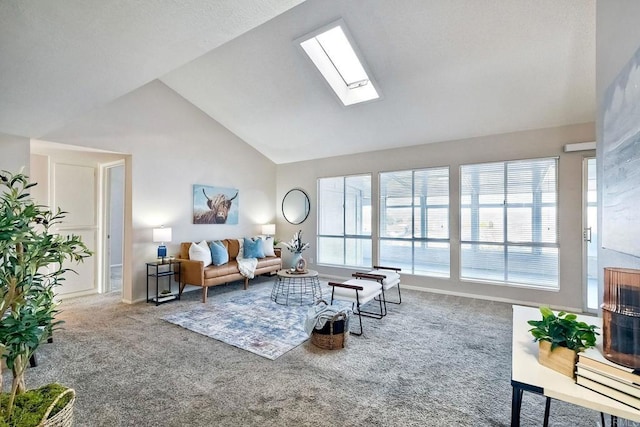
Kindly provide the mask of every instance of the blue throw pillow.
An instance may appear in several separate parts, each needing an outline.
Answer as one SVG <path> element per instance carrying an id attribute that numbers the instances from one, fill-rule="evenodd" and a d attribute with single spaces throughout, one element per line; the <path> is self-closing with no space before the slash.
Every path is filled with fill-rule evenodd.
<path id="1" fill-rule="evenodd" d="M 260 238 L 252 239 L 254 238 L 244 238 L 243 251 L 244 258 L 264 258 L 265 256 L 264 252 L 262 239 Z"/>
<path id="2" fill-rule="evenodd" d="M 227 249 L 221 241 L 212 241 L 209 246 L 211 253 L 212 263 L 217 266 L 225 264 L 229 261 L 229 257 Z"/>

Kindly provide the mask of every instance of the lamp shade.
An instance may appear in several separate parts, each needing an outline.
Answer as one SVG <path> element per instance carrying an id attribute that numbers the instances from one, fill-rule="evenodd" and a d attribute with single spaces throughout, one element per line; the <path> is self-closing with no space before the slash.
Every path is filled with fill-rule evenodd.
<path id="1" fill-rule="evenodd" d="M 154 228 L 153 231 L 153 242 L 160 242 L 158 243 L 170 242 L 172 238 L 172 230 L 170 227 L 168 228 L 161 227 L 163 228 Z"/>
<path id="2" fill-rule="evenodd" d="M 275 224 L 265 224 L 263 225 L 262 226 L 262 234 L 267 235 L 275 235 L 276 228 Z"/>

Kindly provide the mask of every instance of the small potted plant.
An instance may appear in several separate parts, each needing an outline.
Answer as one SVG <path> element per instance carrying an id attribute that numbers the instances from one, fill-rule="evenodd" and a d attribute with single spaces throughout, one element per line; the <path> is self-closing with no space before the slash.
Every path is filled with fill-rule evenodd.
<path id="1" fill-rule="evenodd" d="M 561 311 L 557 315 L 548 307 L 539 307 L 542 315 L 542 320 L 529 320 L 528 324 L 534 327 L 528 331 L 533 335 L 535 341 L 539 341 L 539 363 L 570 377 L 574 378 L 575 365 L 577 358 L 577 352 L 596 345 L 597 326 L 578 321 L 576 315 Z"/>
<path id="2" fill-rule="evenodd" d="M 297 231 L 299 232 L 294 233 L 292 240 L 288 242 L 282 242 L 282 245 L 286 247 L 293 255 L 292 263 L 291 266 L 294 270 L 302 257 L 302 252 L 310 246 L 309 243 L 302 243 L 302 230 Z"/>

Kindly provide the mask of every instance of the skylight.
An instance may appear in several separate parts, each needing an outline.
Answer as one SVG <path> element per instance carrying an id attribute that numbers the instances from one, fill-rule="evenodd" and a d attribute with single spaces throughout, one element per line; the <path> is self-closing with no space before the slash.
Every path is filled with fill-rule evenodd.
<path id="1" fill-rule="evenodd" d="M 339 21 L 310 36 L 305 36 L 298 40 L 299 44 L 323 76 L 343 104 L 347 106 L 380 98 L 375 86 L 359 58 L 353 44 L 349 39 L 344 22 Z"/>

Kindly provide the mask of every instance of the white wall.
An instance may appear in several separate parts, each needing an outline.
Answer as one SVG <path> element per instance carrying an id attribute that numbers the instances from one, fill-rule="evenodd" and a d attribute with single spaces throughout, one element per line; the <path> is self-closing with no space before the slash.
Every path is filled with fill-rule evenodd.
<path id="1" fill-rule="evenodd" d="M 602 213 L 601 209 L 602 191 L 602 169 L 603 164 L 602 149 L 602 122 L 604 110 L 603 105 L 604 94 L 611 83 L 640 46 L 640 27 L 638 23 L 640 16 L 640 2 L 633 0 L 608 0 L 597 2 L 596 41 L 596 88 L 598 112 L 597 121 L 598 161 L 598 228 L 602 231 Z M 599 288 L 599 303 L 602 303 L 604 281 L 603 268 L 608 267 L 620 267 L 640 269 L 640 258 L 602 248 L 602 233 L 600 233 L 598 244 Z"/>
<path id="2" fill-rule="evenodd" d="M 278 212 L 277 236 L 281 240 L 289 240 L 293 232 L 301 228 L 306 241 L 311 241 L 312 247 L 304 253 L 307 259 L 316 259 L 315 240 L 317 217 L 317 178 L 364 173 L 372 173 L 372 198 L 374 206 L 374 225 L 377 220 L 378 172 L 441 166 L 450 166 L 450 224 L 452 260 L 450 279 L 442 279 L 403 275 L 403 284 L 443 292 L 471 295 L 493 299 L 552 305 L 580 310 L 583 304 L 582 259 L 582 163 L 584 156 L 594 152 L 563 153 L 563 145 L 568 143 L 593 141 L 595 137 L 595 128 L 593 123 L 584 124 L 432 144 L 303 162 L 279 165 L 277 181 L 277 201 L 279 205 L 287 191 L 296 187 L 303 188 L 311 197 L 311 212 L 308 219 L 299 226 L 288 224 Z M 559 156 L 559 175 L 560 291 L 547 291 L 459 281 L 459 166 L 463 164 Z M 348 277 L 353 270 L 315 266 L 322 273 L 333 276 Z M 377 231 L 374 226 L 374 242 Z M 377 251 L 374 243 L 374 257 Z"/>
<path id="3" fill-rule="evenodd" d="M 28 174 L 30 161 L 29 156 L 29 138 L 10 135 L 0 133 L 0 170 L 5 170 L 13 173 L 17 173 L 22 169 L 23 173 Z"/>
<path id="4" fill-rule="evenodd" d="M 125 164 L 128 189 L 131 193 L 131 226 L 130 241 L 125 240 L 125 262 L 123 270 L 123 297 L 127 302 L 145 299 L 145 262 L 155 260 L 157 245 L 152 242 L 152 228 L 162 225 L 173 227 L 173 242 L 167 244 L 170 255 L 177 253 L 179 242 L 207 239 L 236 238 L 260 233 L 260 224 L 273 221 L 275 217 L 275 164 L 160 82 L 154 81 L 127 95 L 72 122 L 63 128 L 44 136 L 45 140 L 130 154 L 130 158 Z M 239 225 L 192 225 L 192 184 L 202 184 L 238 188 L 240 213 Z M 132 284 L 127 282 L 127 268 L 132 270 L 131 276 Z"/>

